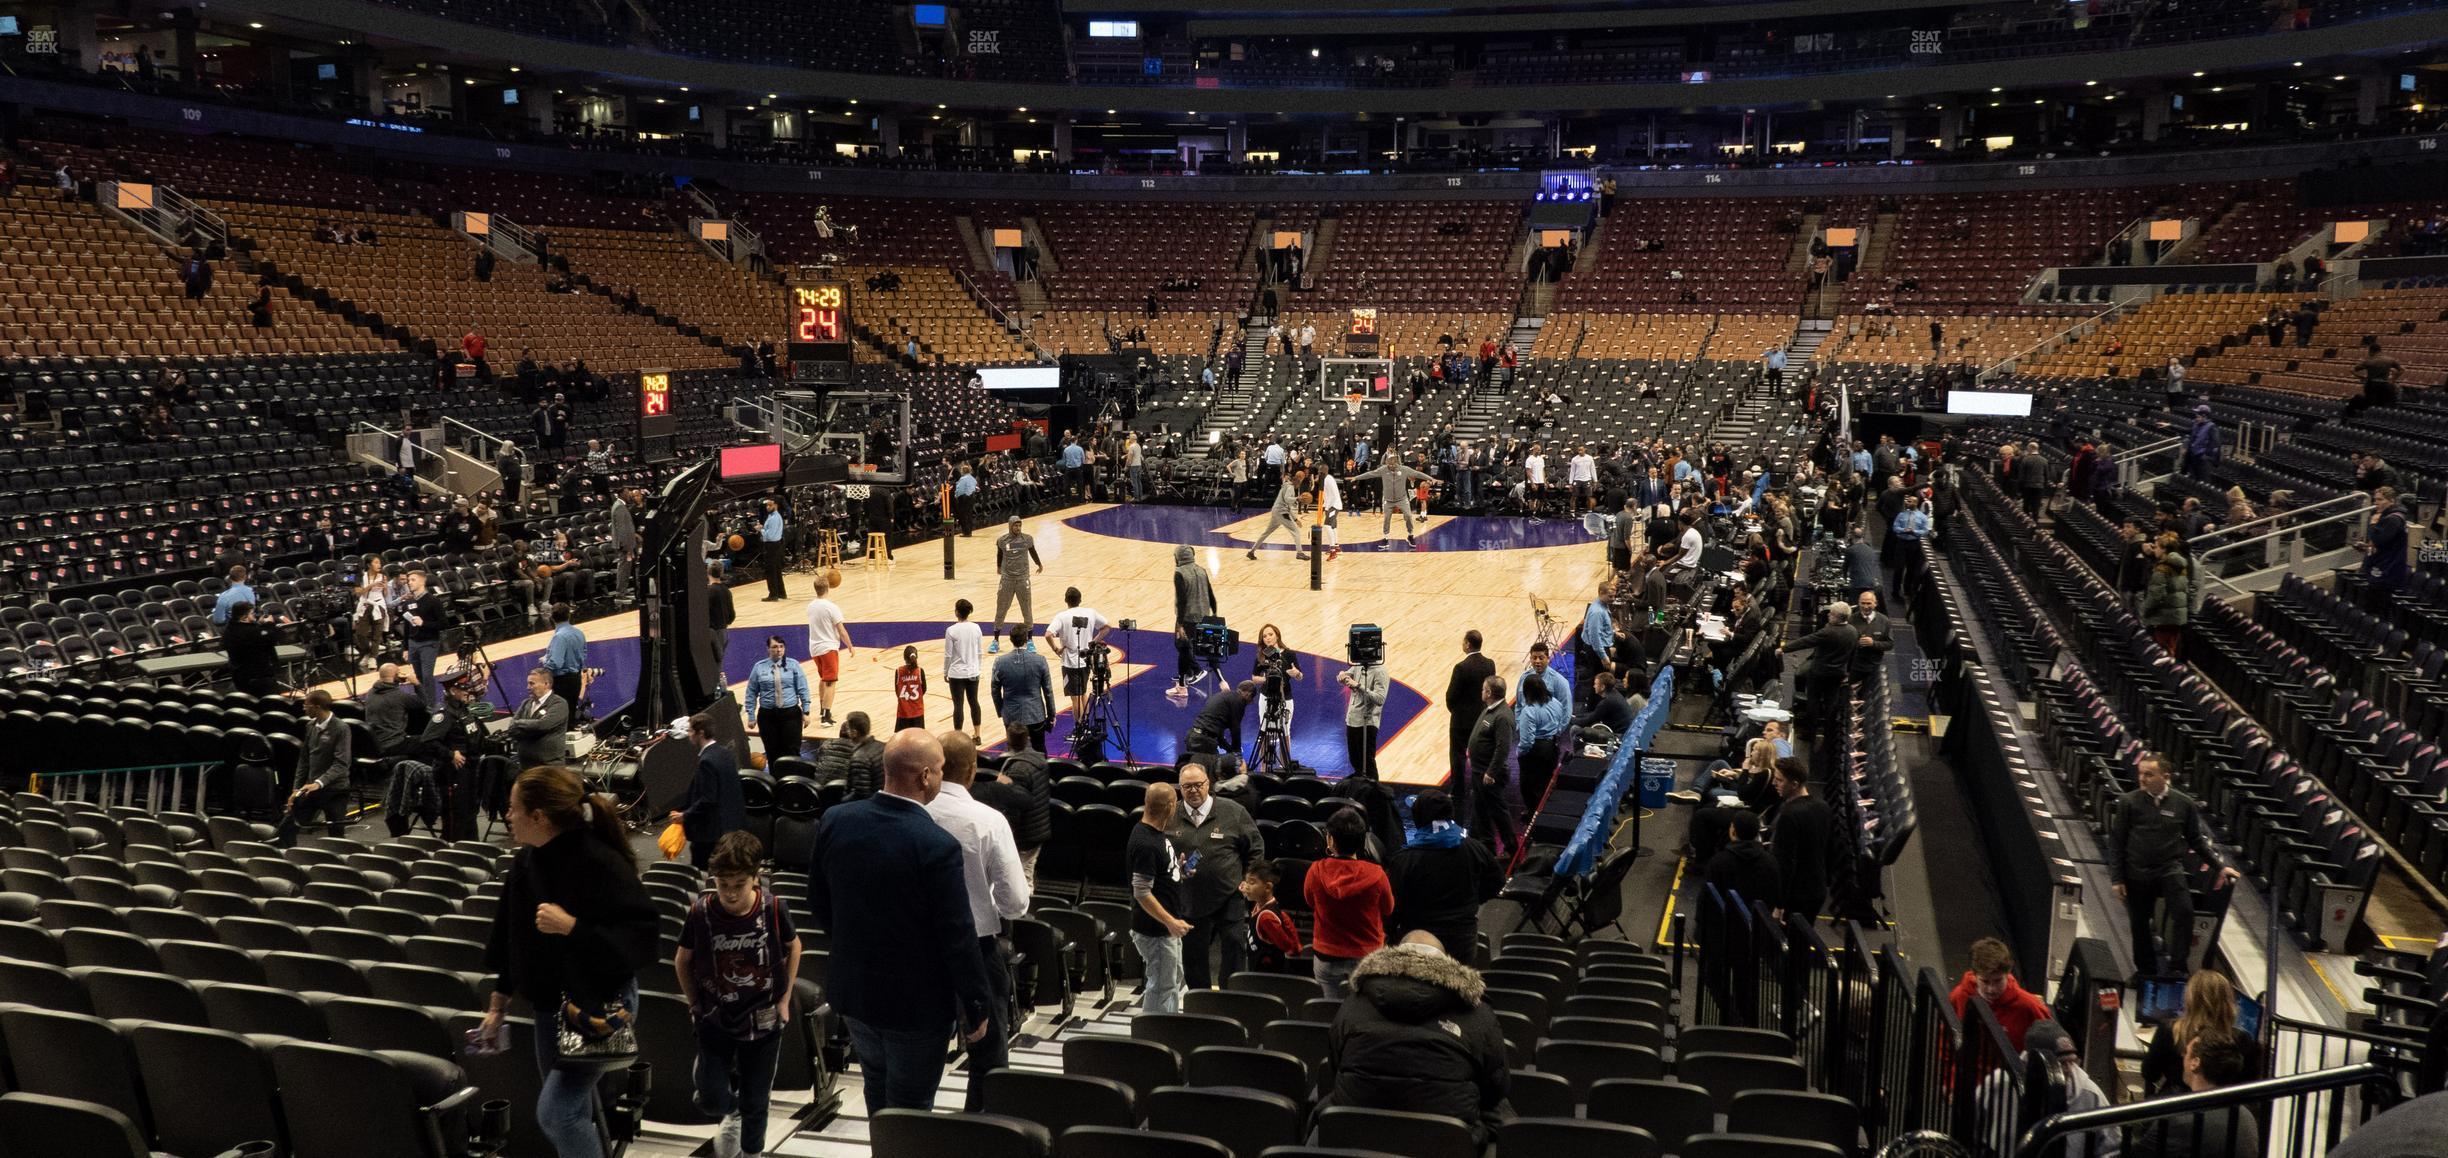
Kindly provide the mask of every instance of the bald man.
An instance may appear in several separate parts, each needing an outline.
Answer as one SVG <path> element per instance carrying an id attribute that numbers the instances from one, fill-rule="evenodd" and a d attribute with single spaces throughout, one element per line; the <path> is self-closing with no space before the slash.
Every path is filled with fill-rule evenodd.
<path id="1" fill-rule="evenodd" d="M 881 792 L 828 810 L 813 844 L 808 905 L 815 924 L 831 933 L 834 946 L 823 987 L 830 1005 L 846 1019 L 863 1072 L 869 1115 L 888 1107 L 930 1111 L 943 1074 L 947 1028 L 957 1023 L 970 1044 L 981 1042 L 993 1026 L 994 996 L 981 955 L 967 891 L 961 842 L 937 823 L 926 807 L 942 792 L 945 755 L 941 742 L 921 729 L 898 732 L 885 744 Z"/>
<path id="2" fill-rule="evenodd" d="M 405 753 L 411 739 L 420 729 L 424 705 L 411 668 L 399 663 L 386 663 L 380 666 L 376 681 L 363 697 L 364 717 L 374 740 L 377 755 L 395 757 Z"/>

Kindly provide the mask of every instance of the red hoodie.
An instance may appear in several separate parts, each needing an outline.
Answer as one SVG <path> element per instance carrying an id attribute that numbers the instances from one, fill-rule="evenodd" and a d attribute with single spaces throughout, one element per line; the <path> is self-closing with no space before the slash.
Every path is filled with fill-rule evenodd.
<path id="1" fill-rule="evenodd" d="M 1319 956 L 1347 959 L 1363 958 L 1385 944 L 1384 923 L 1395 908 L 1389 878 L 1380 866 L 1354 857 L 1332 857 L 1315 862 L 1305 876 L 1303 895 L 1313 912 L 1312 950 Z"/>
<path id="2" fill-rule="evenodd" d="M 2010 974 L 1998 999 L 1991 1003 L 1991 1010 L 2007 1037 L 2009 1043 L 2018 1054 L 2024 1049 L 2025 1034 L 2034 1023 L 2053 1019 L 2052 1013 L 2040 998 L 2022 988 Z M 1968 970 L 1949 995 L 1959 1019 L 1967 1016 L 1969 1003 L 1976 994 L 1977 977 Z"/>

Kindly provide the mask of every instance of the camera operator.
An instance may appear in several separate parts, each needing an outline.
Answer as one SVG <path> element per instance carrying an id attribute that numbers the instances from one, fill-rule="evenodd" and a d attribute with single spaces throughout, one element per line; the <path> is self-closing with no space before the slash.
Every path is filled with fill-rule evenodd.
<path id="1" fill-rule="evenodd" d="M 1082 595 L 1078 588 L 1070 587 L 1065 590 L 1066 610 L 1057 614 L 1047 625 L 1045 635 L 1063 670 L 1063 685 L 1076 726 L 1083 717 L 1089 691 L 1092 651 L 1105 644 L 1112 625 L 1094 609 L 1082 606 Z"/>
<path id="2" fill-rule="evenodd" d="M 1258 679 L 1262 746 L 1276 745 L 1276 768 L 1290 768 L 1288 735 L 1294 704 L 1290 695 L 1290 683 L 1302 676 L 1295 654 L 1283 642 L 1280 629 L 1271 623 L 1262 625 L 1258 637 L 1255 673 Z"/>
<path id="3" fill-rule="evenodd" d="M 1194 716 L 1185 740 L 1186 751 L 1194 755 L 1217 756 L 1241 751 L 1242 720 L 1258 690 L 1258 680 L 1245 679 L 1210 696 Z M 1217 770 L 1221 773 L 1231 772 L 1231 760 L 1216 761 Z"/>
<path id="4" fill-rule="evenodd" d="M 1195 550 L 1189 545 L 1176 547 L 1173 584 L 1176 625 L 1174 639 L 1177 656 L 1177 672 L 1174 689 L 1185 690 L 1198 673 L 1197 655 L 1194 646 L 1194 632 L 1201 622 L 1218 614 L 1216 598 L 1210 573 L 1195 561 Z M 1220 665 L 1220 659 L 1210 659 L 1211 664 Z"/>

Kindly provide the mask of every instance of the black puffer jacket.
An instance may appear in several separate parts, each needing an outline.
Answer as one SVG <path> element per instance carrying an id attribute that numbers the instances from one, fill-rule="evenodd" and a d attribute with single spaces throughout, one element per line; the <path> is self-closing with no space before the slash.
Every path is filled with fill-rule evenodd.
<path id="1" fill-rule="evenodd" d="M 1491 1141 L 1499 1124 L 1511 1118 L 1506 1043 L 1495 1014 L 1483 1001 L 1485 985 L 1477 971 L 1432 949 L 1398 945 L 1374 951 L 1354 969 L 1351 995 L 1338 1010 L 1329 1038 L 1327 1092 L 1318 1107 L 1345 1106 L 1447 1115 L 1468 1124 L 1482 1146 Z"/>
<path id="2" fill-rule="evenodd" d="M 848 800 L 865 799 L 880 790 L 882 779 L 881 762 L 884 744 L 871 736 L 861 741 L 842 736 L 827 741 L 819 751 L 816 763 L 817 779 L 820 784 L 838 779 L 846 781 L 849 787 Z"/>
<path id="3" fill-rule="evenodd" d="M 1021 850 L 1042 847 L 1050 837 L 1050 775 L 1045 757 L 1031 750 L 1007 755 L 1000 772 L 1012 780 L 1007 786 L 982 774 L 973 789 L 975 798 L 1000 812 L 1011 824 L 1015 845 Z"/>

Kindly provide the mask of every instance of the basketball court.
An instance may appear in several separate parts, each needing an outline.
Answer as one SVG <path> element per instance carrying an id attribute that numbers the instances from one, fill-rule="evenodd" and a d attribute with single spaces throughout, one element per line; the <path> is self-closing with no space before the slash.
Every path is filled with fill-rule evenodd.
<path id="1" fill-rule="evenodd" d="M 1352 623 L 1382 627 L 1392 682 L 1380 739 L 1379 771 L 1390 782 L 1432 784 L 1446 775 L 1448 723 L 1443 696 L 1466 629 L 1477 628 L 1501 674 L 1517 676 L 1540 629 L 1530 597 L 1547 601 L 1566 635 L 1605 572 L 1603 544 L 1574 521 L 1442 517 L 1423 521 L 1417 551 L 1395 540 L 1380 544 L 1377 511 L 1347 511 L 1342 520 L 1344 552 L 1323 566 L 1321 590 L 1310 590 L 1311 567 L 1279 539 L 1253 561 L 1243 554 L 1266 520 L 1262 510 L 1237 518 L 1224 508 L 1095 504 L 1027 520 L 1046 570 L 1034 578 L 1034 611 L 1040 623 L 1062 609 L 1065 588 L 1074 586 L 1109 622 L 1136 621 L 1138 630 L 1114 630 L 1114 740 L 1107 758 L 1171 763 L 1192 715 L 1217 684 L 1205 677 L 1183 704 L 1165 697 L 1176 667 L 1171 599 L 1175 547 L 1189 543 L 1214 577 L 1219 610 L 1243 644 L 1223 671 L 1231 680 L 1248 676 L 1260 626 L 1273 623 L 1301 658 L 1292 731 L 1294 760 L 1330 777 L 1349 771 L 1342 734 L 1344 641 Z M 832 597 L 844 610 L 857 652 L 842 664 L 834 715 L 866 710 L 879 733 L 891 729 L 892 674 L 911 645 L 928 675 L 927 724 L 937 732 L 951 727 L 951 703 L 943 680 L 942 636 L 958 599 L 969 598 L 982 625 L 992 627 L 996 525 L 953 540 L 956 579 L 945 580 L 940 542 L 911 545 L 888 564 L 852 563 Z M 793 657 L 803 659 L 812 573 L 790 573 L 786 603 L 763 603 L 761 580 L 738 584 L 724 672 L 738 695 L 769 634 L 782 634 Z M 590 666 L 604 669 L 591 694 L 599 713 L 624 703 L 635 683 L 637 618 L 634 612 L 584 622 Z M 497 667 L 495 698 L 514 705 L 548 638 L 540 632 L 490 646 Z M 1067 754 L 1071 720 L 1066 710 L 1051 731 L 1053 754 Z M 1000 722 L 990 717 L 982 731 L 989 748 L 1002 742 Z M 979 696 L 992 716 L 991 687 L 982 681 Z M 1244 742 L 1257 737 L 1254 713 Z M 811 724 L 810 737 L 835 734 Z"/>

